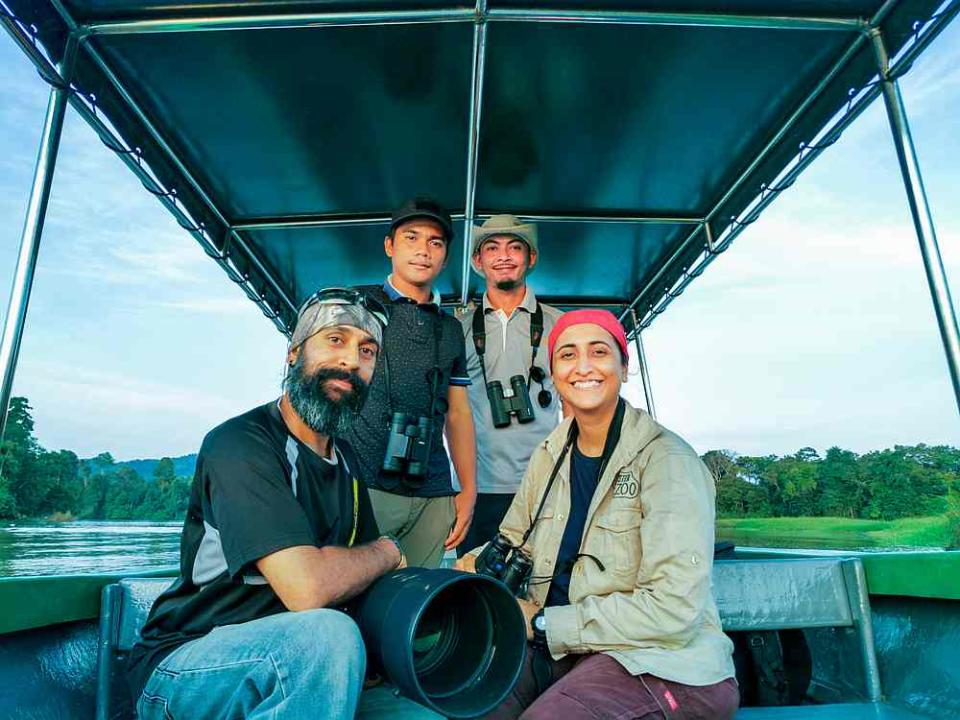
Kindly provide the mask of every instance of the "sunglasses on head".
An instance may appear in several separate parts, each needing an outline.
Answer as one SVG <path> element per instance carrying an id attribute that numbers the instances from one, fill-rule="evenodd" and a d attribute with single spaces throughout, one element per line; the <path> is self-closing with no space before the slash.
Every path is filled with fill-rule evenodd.
<path id="1" fill-rule="evenodd" d="M 332 287 L 320 290 L 309 297 L 303 302 L 298 311 L 298 318 L 309 307 L 314 304 L 353 305 L 359 305 L 370 313 L 385 327 L 388 323 L 388 315 L 385 306 L 379 301 L 365 292 L 350 288 Z"/>

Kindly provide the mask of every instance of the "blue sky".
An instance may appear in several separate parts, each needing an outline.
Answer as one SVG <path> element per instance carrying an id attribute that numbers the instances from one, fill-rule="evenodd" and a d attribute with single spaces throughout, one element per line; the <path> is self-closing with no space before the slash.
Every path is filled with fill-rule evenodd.
<path id="1" fill-rule="evenodd" d="M 960 444 L 960 424 L 883 106 L 878 101 L 785 193 L 646 331 L 645 340 L 659 418 L 700 450 L 726 447 L 744 453 L 788 453 L 808 444 L 822 450 L 835 444 L 859 451 L 919 442 Z M 204 433 L 222 420 L 276 395 L 282 374 L 284 339 L 71 110 L 66 122 L 14 392 L 31 398 L 39 441 L 48 449 L 69 448 L 84 457 L 108 450 L 121 459 L 195 452 Z M 960 270 L 960 23 L 955 23 L 934 44 L 902 83 L 944 259 L 957 298 Z M 6 307 L 48 89 L 4 33 L 0 38 L 0 300 Z M 642 406 L 642 392 L 635 378 L 626 392 Z"/>

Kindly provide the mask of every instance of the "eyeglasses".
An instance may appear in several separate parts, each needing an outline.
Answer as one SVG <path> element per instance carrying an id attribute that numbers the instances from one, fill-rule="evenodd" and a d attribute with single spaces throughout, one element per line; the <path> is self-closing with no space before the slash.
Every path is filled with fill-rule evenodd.
<path id="1" fill-rule="evenodd" d="M 350 288 L 336 287 L 330 287 L 318 291 L 309 297 L 303 302 L 298 311 L 299 318 L 307 308 L 316 303 L 339 305 L 358 305 L 362 307 L 374 316 L 384 328 L 388 323 L 388 314 L 384 305 L 378 300 L 365 292 Z"/>

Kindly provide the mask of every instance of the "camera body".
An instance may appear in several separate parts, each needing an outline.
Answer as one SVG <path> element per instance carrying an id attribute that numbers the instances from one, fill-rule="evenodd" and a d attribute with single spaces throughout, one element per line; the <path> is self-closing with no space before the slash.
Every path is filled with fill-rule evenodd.
<path id="1" fill-rule="evenodd" d="M 502 383 L 498 381 L 491 381 L 487 383 L 486 389 L 494 427 L 499 429 L 511 425 L 511 416 L 515 415 L 519 424 L 523 424 L 531 422 L 535 419 L 534 412 L 525 378 L 519 374 L 511 377 L 509 381 L 513 394 L 510 398 L 505 397 Z"/>
<path id="2" fill-rule="evenodd" d="M 432 420 L 428 417 L 399 412 L 393 412 L 391 419 L 388 441 L 382 466 L 383 471 L 401 474 L 414 478 L 423 478 L 428 470 L 432 433 Z"/>
<path id="3" fill-rule="evenodd" d="M 533 561 L 529 554 L 519 548 L 514 547 L 504 535 L 498 534 L 484 549 L 477 557 L 475 565 L 476 573 L 500 580 L 517 597 L 525 597 L 533 566 Z"/>

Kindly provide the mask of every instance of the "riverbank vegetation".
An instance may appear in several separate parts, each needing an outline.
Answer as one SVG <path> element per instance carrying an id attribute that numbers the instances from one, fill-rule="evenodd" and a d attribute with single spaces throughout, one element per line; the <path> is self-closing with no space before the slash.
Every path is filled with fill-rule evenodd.
<path id="1" fill-rule="evenodd" d="M 888 520 L 875 520 L 826 517 L 732 518 L 717 518 L 717 539 L 729 541 L 741 546 L 765 547 L 837 549 L 860 548 L 943 548 L 952 546 L 950 522 L 946 515 Z"/>
<path id="2" fill-rule="evenodd" d="M 717 491 L 718 536 L 750 545 L 764 544 L 815 547 L 859 547 L 916 545 L 960 548 L 960 448 L 918 445 L 874 451 L 860 455 L 834 446 L 822 457 L 809 446 L 790 456 L 742 456 L 730 451 L 710 451 L 702 458 L 715 478 Z"/>
<path id="3" fill-rule="evenodd" d="M 857 454 L 834 446 L 822 457 L 809 446 L 790 456 L 746 456 L 727 450 L 713 450 L 702 457 L 716 480 L 719 538 L 747 545 L 838 548 L 923 546 L 960 548 L 960 449 L 947 446 L 915 445 Z M 47 451 L 33 437 L 33 423 L 27 398 L 12 399 L 0 467 L 0 518 L 88 519 L 103 520 L 181 520 L 185 514 L 192 477 L 179 473 L 170 457 L 142 466 L 146 478 L 128 464 L 115 462 L 108 452 L 83 461 L 69 450 Z"/>
<path id="4" fill-rule="evenodd" d="M 33 435 L 33 422 L 27 398 L 15 397 L 11 402 L 0 460 L 0 519 L 41 518 L 61 521 L 75 519 L 108 520 L 182 520 L 186 510 L 192 478 L 176 475 L 173 460 L 164 457 L 155 465 L 151 478 L 145 479 L 131 467 L 116 463 L 108 452 L 88 460 L 81 460 L 70 450 L 48 451 L 41 447 Z"/>

